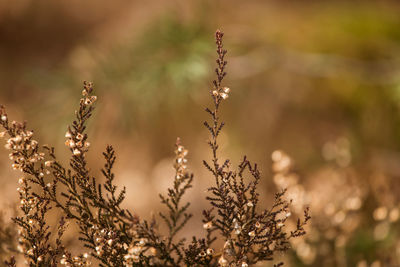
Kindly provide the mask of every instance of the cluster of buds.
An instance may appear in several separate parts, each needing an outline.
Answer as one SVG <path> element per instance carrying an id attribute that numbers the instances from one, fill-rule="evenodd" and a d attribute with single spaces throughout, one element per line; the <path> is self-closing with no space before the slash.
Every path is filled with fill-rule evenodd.
<path id="1" fill-rule="evenodd" d="M 23 171 L 26 166 L 30 164 L 44 160 L 44 153 L 38 151 L 38 142 L 32 139 L 33 133 L 32 131 L 27 131 L 24 125 L 13 121 L 12 124 L 12 130 L 15 134 L 6 141 L 5 148 L 8 150 L 12 150 L 8 157 L 15 162 L 11 165 L 13 169 Z M 5 132 L 1 132 L 1 137 L 5 136 Z"/>
<path id="2" fill-rule="evenodd" d="M 88 105 L 92 105 L 97 99 L 97 97 L 96 96 L 92 96 L 90 95 L 93 90 L 93 83 L 91 82 L 84 82 L 84 88 L 82 92 L 83 99 L 82 97 L 81 102 L 81 103 L 88 106 Z"/>
<path id="3" fill-rule="evenodd" d="M 230 242 L 229 240 L 225 242 L 223 252 L 218 261 L 219 266 L 223 267 L 228 266 L 232 266 L 232 263 L 229 263 L 228 257 L 233 255 L 231 247 L 231 240 Z M 246 261 L 242 260 L 239 264 L 235 264 L 235 266 L 248 267 L 248 263 Z M 245 257 L 244 255 L 244 259 L 247 259 L 246 255 Z"/>
<path id="4" fill-rule="evenodd" d="M 30 188 L 28 184 L 27 180 L 25 177 L 21 177 L 18 181 L 20 185 L 17 189 L 19 193 L 20 197 L 20 202 L 21 206 L 20 207 L 24 212 L 24 213 L 28 215 L 29 214 L 36 208 L 41 208 L 39 207 L 45 203 L 42 202 L 35 196 L 30 193 Z M 31 225 L 33 224 L 33 220 L 29 218 L 28 224 Z"/>
<path id="5" fill-rule="evenodd" d="M 17 248 L 18 252 L 22 253 L 23 254 L 28 255 L 28 250 L 30 250 L 29 247 L 30 247 L 27 241 L 23 236 L 27 236 L 28 233 L 27 232 L 25 228 L 20 227 L 18 230 L 18 243 Z"/>
<path id="6" fill-rule="evenodd" d="M 124 256 L 124 260 L 125 266 L 131 267 L 140 262 L 140 256 L 142 255 L 149 258 L 156 256 L 157 250 L 153 247 L 149 247 L 147 244 L 147 239 L 143 238 L 140 238 L 134 242 L 130 245 L 126 247 L 128 253 Z"/>
<path id="7" fill-rule="evenodd" d="M 90 228 L 93 233 L 94 241 L 95 245 L 95 249 L 97 256 L 105 258 L 113 258 L 121 256 L 124 253 L 122 252 L 127 250 L 129 246 L 125 243 L 120 240 L 118 233 L 110 229 L 103 229 L 105 228 L 100 229 L 96 224 Z M 141 244 L 145 244 L 145 241 L 141 241 L 140 245 Z"/>
<path id="8" fill-rule="evenodd" d="M 141 254 L 143 250 L 143 246 L 135 245 L 130 245 L 127 250 L 128 252 L 124 257 L 125 265 L 130 267 L 134 265 L 136 263 L 140 262 L 140 254 Z"/>
<path id="9" fill-rule="evenodd" d="M 65 145 L 69 147 L 71 149 L 74 156 L 78 156 L 82 154 L 82 152 L 86 152 L 88 149 L 90 145 L 90 143 L 84 140 L 84 135 L 80 133 L 76 134 L 76 136 L 73 136 L 70 131 L 67 131 L 65 135 L 65 136 L 67 139 L 65 143 Z"/>
<path id="10" fill-rule="evenodd" d="M 18 230 L 18 244 L 17 248 L 19 252 L 25 255 L 32 260 L 32 256 L 36 256 L 36 262 L 45 262 L 46 256 L 43 252 L 43 247 L 39 247 L 31 241 L 37 239 L 41 235 L 46 233 L 43 230 L 43 224 L 42 215 L 47 212 L 48 208 L 48 202 L 42 201 L 38 197 L 31 195 L 30 188 L 25 178 L 20 178 L 18 182 L 22 185 L 18 189 L 20 196 L 20 201 L 21 205 L 20 207 L 24 214 L 24 216 L 15 218 L 20 227 Z"/>
<path id="11" fill-rule="evenodd" d="M 174 167 L 176 171 L 176 179 L 179 180 L 182 178 L 187 176 L 188 175 L 187 168 L 187 164 L 186 166 L 187 161 L 186 157 L 188 153 L 188 150 L 185 149 L 184 146 L 180 145 L 180 139 L 178 138 L 176 143 L 176 147 L 175 154 L 176 154 Z"/>
<path id="12" fill-rule="evenodd" d="M 87 266 L 91 266 L 91 264 L 90 257 L 88 253 L 83 253 L 85 254 L 73 257 L 72 257 L 68 255 L 68 256 L 64 254 L 61 259 L 60 262 L 61 265 L 65 265 L 67 267 Z"/>
<path id="13" fill-rule="evenodd" d="M 33 196 L 25 196 L 26 194 L 26 188 L 19 188 L 19 190 L 17 189 L 21 195 L 21 201 L 20 199 L 21 208 L 28 210 L 30 210 L 32 209 L 40 202 L 38 198 Z"/>
<path id="14" fill-rule="evenodd" d="M 226 99 L 229 97 L 230 89 L 231 88 L 226 87 L 222 87 L 224 88 L 215 89 L 212 91 L 212 95 L 217 98 L 219 97 L 225 100 Z"/>
<path id="15" fill-rule="evenodd" d="M 237 218 L 232 219 L 232 223 L 234 227 L 233 234 L 237 236 L 243 233 L 248 235 L 251 238 L 255 237 L 258 233 L 258 229 L 262 228 L 261 227 L 261 223 L 257 220 L 256 222 L 242 222 L 242 226 L 241 223 Z M 239 218 L 244 219 L 246 219 L 246 215 L 242 215 L 241 217 L 239 214 Z M 229 243 L 226 243 L 225 247 L 229 247 Z M 253 202 L 248 202 L 246 206 L 249 207 L 248 203 L 252 203 Z"/>
<path id="16" fill-rule="evenodd" d="M 95 230 L 94 236 L 95 240 L 94 239 L 96 246 L 95 248 L 97 255 L 102 256 L 105 252 L 106 251 L 110 252 L 112 254 L 116 254 L 117 252 L 115 248 L 113 248 L 113 246 L 115 242 L 115 234 L 114 232 L 110 230 L 104 229 L 99 230 L 96 226 L 91 227 Z"/>

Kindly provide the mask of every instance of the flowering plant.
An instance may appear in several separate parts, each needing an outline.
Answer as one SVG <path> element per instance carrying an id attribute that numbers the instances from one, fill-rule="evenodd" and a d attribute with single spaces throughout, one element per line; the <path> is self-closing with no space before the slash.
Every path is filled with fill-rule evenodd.
<path id="1" fill-rule="evenodd" d="M 218 138 L 224 125 L 220 118 L 220 106 L 229 97 L 230 89 L 222 84 L 227 63 L 222 43 L 223 33 L 218 30 L 215 35 L 217 48 L 217 59 L 216 78 L 210 91 L 213 107 L 205 109 L 211 119 L 203 123 L 210 133 L 209 144 L 212 156 L 210 161 L 203 162 L 213 178 L 215 184 L 209 188 L 207 198 L 211 207 L 203 211 L 203 227 L 205 231 L 205 237 L 192 237 L 191 242 L 177 238 L 177 233 L 188 223 L 192 216 L 188 209 L 191 203 L 184 203 L 182 197 L 191 188 L 194 177 L 188 170 L 186 157 L 188 153 L 178 137 L 176 144 L 173 183 L 165 195 L 160 194 L 161 203 L 166 207 L 166 212 L 160 212 L 160 219 L 168 228 L 167 234 L 159 230 L 157 218 L 143 220 L 135 213 L 120 207 L 126 195 L 126 189 L 118 190 L 114 182 L 113 166 L 116 159 L 115 152 L 112 146 L 107 146 L 103 154 L 105 162 L 102 172 L 105 182 L 99 183 L 98 178 L 93 177 L 87 165 L 86 156 L 90 147 L 86 130 L 87 121 L 92 115 L 97 97 L 93 95 L 93 84 L 85 82 L 75 120 L 68 128 L 65 143 L 71 153 L 69 168 L 57 158 L 55 148 L 39 144 L 34 138 L 33 131 L 28 130 L 26 123 L 10 122 L 3 105 L 0 109 L 0 123 L 4 130 L 0 136 L 8 138 L 5 146 L 9 151 L 13 169 L 20 171 L 23 175 L 19 180 L 19 194 L 21 215 L 13 219 L 19 228 L 18 249 L 25 259 L 28 266 L 89 266 L 94 262 L 101 266 L 249 266 L 261 261 L 274 260 L 275 252 L 289 250 L 289 239 L 305 234 L 304 226 L 309 219 L 308 208 L 304 212 L 304 220 L 298 219 L 295 229 L 287 232 L 285 223 L 290 214 L 290 202 L 284 199 L 285 190 L 277 193 L 272 207 L 265 209 L 259 209 L 259 196 L 257 189 L 261 176 L 257 166 L 244 157 L 236 169 L 231 168 L 231 163 L 229 159 L 220 160 L 218 156 L 219 148 Z M 76 223 L 79 229 L 79 239 L 88 251 L 78 255 L 72 255 L 63 243 L 62 237 L 70 222 Z M 46 219 L 51 208 L 61 209 L 63 215 L 60 219 L 54 243 Z M 9 266 L 16 266 L 16 261 L 14 257 L 5 262 Z"/>

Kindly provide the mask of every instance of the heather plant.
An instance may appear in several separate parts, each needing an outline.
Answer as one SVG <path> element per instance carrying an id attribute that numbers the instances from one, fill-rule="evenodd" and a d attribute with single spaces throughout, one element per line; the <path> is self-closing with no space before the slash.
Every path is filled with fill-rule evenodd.
<path id="1" fill-rule="evenodd" d="M 92 83 L 85 82 L 75 119 L 67 129 L 65 143 L 71 154 L 68 165 L 58 160 L 54 147 L 39 144 L 34 138 L 33 131 L 27 129 L 27 124 L 9 120 L 4 106 L 0 107 L 0 123 L 4 130 L 2 137 L 8 136 L 5 147 L 10 151 L 9 157 L 12 162 L 12 168 L 22 173 L 19 183 L 20 214 L 12 219 L 19 228 L 18 248 L 28 266 L 88 266 L 92 264 L 102 266 L 250 266 L 260 262 L 274 260 L 277 252 L 283 252 L 289 249 L 291 239 L 305 234 L 304 226 L 310 218 L 306 207 L 303 219 L 297 219 L 294 229 L 288 229 L 286 223 L 291 214 L 290 209 L 291 201 L 284 197 L 286 190 L 276 193 L 272 206 L 267 209 L 260 207 L 260 198 L 257 188 L 261 179 L 261 174 L 256 164 L 251 163 L 245 155 L 235 169 L 230 160 L 219 158 L 219 136 L 224 126 L 220 116 L 220 107 L 229 96 L 231 90 L 223 84 L 227 62 L 225 58 L 227 52 L 222 45 L 223 32 L 217 31 L 215 35 L 217 48 L 216 75 L 210 94 L 213 107 L 205 109 L 210 119 L 203 124 L 210 133 L 208 144 L 211 152 L 211 159 L 203 162 L 213 180 L 207 196 L 210 206 L 203 211 L 203 227 L 206 233 L 201 237 L 194 236 L 188 241 L 177 234 L 187 225 L 193 215 L 189 211 L 190 203 L 183 200 L 184 195 L 191 189 L 194 177 L 188 170 L 187 151 L 178 137 L 175 149 L 174 176 L 172 185 L 165 194 L 160 194 L 160 200 L 166 209 L 149 220 L 144 220 L 137 214 L 121 207 L 126 195 L 126 188 L 118 189 L 114 182 L 113 168 L 116 158 L 114 148 L 108 144 L 104 153 L 103 182 L 91 172 L 86 159 L 90 144 L 86 130 L 88 119 L 92 116 L 96 99 Z M 74 256 L 62 240 L 69 223 L 75 223 L 79 230 L 79 240 L 86 250 Z M 47 219 L 52 208 L 63 212 L 55 234 L 51 232 Z M 16 259 L 12 257 L 4 262 L 9 266 L 16 266 Z M 160 230 L 159 224 L 165 224 L 167 232 Z"/>

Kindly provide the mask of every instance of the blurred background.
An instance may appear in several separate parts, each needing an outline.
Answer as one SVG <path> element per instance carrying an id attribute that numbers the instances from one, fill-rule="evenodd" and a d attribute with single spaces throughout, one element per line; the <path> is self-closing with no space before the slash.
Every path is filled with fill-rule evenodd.
<path id="1" fill-rule="evenodd" d="M 211 178 L 202 165 L 202 160 L 210 158 L 203 121 L 208 118 L 203 108 L 211 104 L 208 93 L 214 75 L 215 61 L 214 31 L 218 28 L 224 30 L 228 64 L 225 85 L 231 88 L 230 98 L 223 105 L 223 119 L 228 123 L 221 138 L 222 157 L 229 156 L 235 164 L 245 155 L 260 165 L 264 175 L 261 191 L 267 208 L 274 193 L 282 187 L 288 188 L 290 198 L 294 200 L 294 220 L 308 204 L 311 208 L 312 220 L 306 236 L 293 242 L 293 250 L 285 256 L 278 255 L 289 266 L 400 266 L 400 181 L 400 1 L 253 1 L 223 0 L 181 1 L 65 0 L 56 1 L 32 0 L 9 1 L 0 0 L 0 103 L 6 105 L 11 119 L 28 121 L 39 142 L 54 145 L 60 158 L 68 160 L 68 151 L 64 145 L 64 135 L 78 103 L 84 79 L 94 82 L 98 98 L 97 109 L 88 129 L 92 148 L 89 159 L 94 175 L 102 168 L 101 153 L 107 144 L 114 144 L 118 157 L 115 170 L 118 184 L 127 186 L 126 206 L 147 218 L 162 208 L 156 196 L 171 184 L 174 143 L 178 135 L 189 152 L 189 167 L 195 174 L 195 188 L 187 199 L 192 201 L 192 211 L 197 215 L 184 234 L 190 235 L 201 233 L 200 212 L 207 204 L 203 199 Z M 0 145 L 0 205 L 6 221 L 8 212 L 17 200 L 17 173 L 11 170 L 6 150 Z"/>

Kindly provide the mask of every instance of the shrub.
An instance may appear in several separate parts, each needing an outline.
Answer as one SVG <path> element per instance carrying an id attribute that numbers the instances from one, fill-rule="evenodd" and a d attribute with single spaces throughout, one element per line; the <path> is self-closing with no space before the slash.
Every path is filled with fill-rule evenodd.
<path id="1" fill-rule="evenodd" d="M 289 250 L 289 239 L 305 234 L 304 226 L 309 219 L 308 208 L 304 212 L 304 220 L 298 219 L 296 228 L 290 231 L 286 230 L 285 222 L 290 215 L 290 202 L 284 199 L 285 190 L 277 193 L 272 207 L 265 209 L 259 208 L 259 195 L 256 190 L 262 176 L 256 164 L 252 164 L 245 156 L 234 170 L 229 159 L 220 159 L 218 138 L 224 125 L 220 118 L 220 107 L 229 96 L 230 89 L 222 84 L 227 63 L 222 43 L 223 33 L 218 30 L 215 35 L 217 48 L 216 78 L 210 91 L 213 107 L 205 109 L 210 119 L 204 123 L 210 134 L 208 145 L 211 151 L 211 160 L 203 162 L 214 182 L 213 186 L 207 189 L 210 208 L 203 210 L 203 227 L 205 231 L 205 237 L 192 237 L 190 241 L 177 238 L 177 233 L 187 225 L 192 216 L 189 210 L 190 203 L 186 203 L 181 199 L 191 187 L 194 177 L 187 169 L 187 151 L 178 138 L 176 143 L 173 184 L 168 190 L 166 195 L 160 194 L 161 203 L 166 207 L 165 211 L 160 213 L 158 218 L 147 220 L 142 219 L 134 212 L 121 208 L 126 192 L 125 187 L 119 190 L 114 183 L 113 167 L 116 159 L 115 152 L 112 146 L 108 145 L 103 154 L 105 162 L 102 172 L 105 182 L 99 183 L 97 178 L 92 176 L 85 158 L 90 146 L 86 132 L 87 121 L 93 113 L 96 100 L 92 83 L 85 82 L 76 116 L 66 133 L 66 145 L 71 153 L 69 164 L 63 163 L 57 159 L 55 148 L 39 144 L 34 138 L 33 131 L 28 130 L 26 123 L 11 121 L 2 105 L 0 109 L 0 123 L 5 130 L 0 136 L 7 136 L 6 149 L 10 150 L 9 156 L 12 162 L 12 168 L 22 172 L 23 176 L 19 180 L 20 215 L 12 219 L 19 227 L 18 247 L 29 266 L 89 266 L 92 262 L 102 266 L 248 266 L 261 261 L 273 260 L 276 252 Z M 70 221 L 76 223 L 79 229 L 79 241 L 87 248 L 87 252 L 74 256 L 63 243 L 63 235 Z M 52 233 L 46 219 L 51 208 L 59 209 L 63 215 L 59 220 L 57 233 Z M 160 221 L 167 226 L 168 231 L 164 234 L 158 227 Z M 9 266 L 16 266 L 15 257 L 5 262 Z M 54 234 L 56 242 L 51 242 Z"/>

